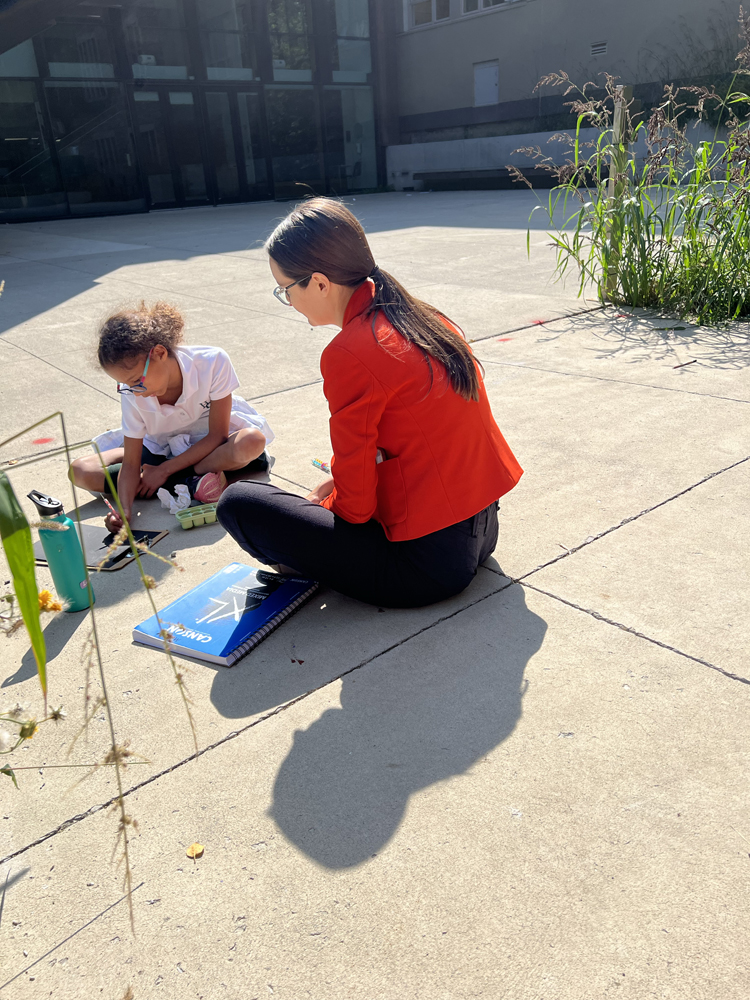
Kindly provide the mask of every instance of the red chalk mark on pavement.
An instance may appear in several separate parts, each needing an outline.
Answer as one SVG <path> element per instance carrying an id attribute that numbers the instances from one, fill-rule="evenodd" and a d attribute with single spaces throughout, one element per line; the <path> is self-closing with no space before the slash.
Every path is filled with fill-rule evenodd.
<path id="1" fill-rule="evenodd" d="M 532 325 L 545 325 L 547 321 L 539 319 L 537 319 L 532 321 Z"/>
<path id="2" fill-rule="evenodd" d="M 506 337 L 504 338 L 499 338 L 498 337 L 497 342 L 507 342 L 512 340 L 514 338 L 510 337 Z"/>
<path id="3" fill-rule="evenodd" d="M 40 445 L 50 443 L 54 441 L 54 437 L 46 437 L 40 438 L 33 440 L 33 445 Z"/>

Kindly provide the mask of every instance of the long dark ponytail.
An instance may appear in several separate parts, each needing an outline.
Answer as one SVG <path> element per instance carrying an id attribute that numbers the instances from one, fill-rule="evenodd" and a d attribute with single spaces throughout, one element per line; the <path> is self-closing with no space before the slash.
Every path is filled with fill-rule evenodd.
<path id="1" fill-rule="evenodd" d="M 433 375 L 432 358 L 445 367 L 452 389 L 465 399 L 477 401 L 479 394 L 479 377 L 473 353 L 464 338 L 447 324 L 447 318 L 431 305 L 413 297 L 394 277 L 376 265 L 362 226 L 353 214 L 339 200 L 317 197 L 300 204 L 279 225 L 264 244 L 269 255 L 289 278 L 306 287 L 312 272 L 320 272 L 335 284 L 356 287 L 369 277 L 375 283 L 375 294 L 368 312 L 374 317 L 379 311 L 399 334 L 422 351 L 429 367 L 431 384 Z"/>

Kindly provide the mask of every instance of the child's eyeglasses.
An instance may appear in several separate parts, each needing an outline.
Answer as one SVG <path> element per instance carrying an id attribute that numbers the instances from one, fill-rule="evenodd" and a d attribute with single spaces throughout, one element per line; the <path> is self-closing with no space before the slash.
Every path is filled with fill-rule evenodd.
<path id="1" fill-rule="evenodd" d="M 117 383 L 117 392 L 121 394 L 139 394 L 148 391 L 144 381 L 150 362 L 151 351 L 150 349 L 143 372 L 136 384 L 132 386 L 126 383 Z"/>
<path id="2" fill-rule="evenodd" d="M 291 301 L 288 292 L 289 289 L 302 282 L 308 280 L 312 277 L 312 274 L 295 281 L 286 286 L 277 286 L 273 291 L 273 295 L 283 304 L 287 306 L 291 306 Z"/>

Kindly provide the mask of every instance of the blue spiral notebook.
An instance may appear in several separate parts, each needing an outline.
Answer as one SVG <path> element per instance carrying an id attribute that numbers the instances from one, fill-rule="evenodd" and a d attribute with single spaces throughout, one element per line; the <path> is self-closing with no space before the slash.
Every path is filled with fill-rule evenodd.
<path id="1" fill-rule="evenodd" d="M 161 626 L 154 615 L 133 629 L 133 642 L 164 649 L 161 629 L 169 633 L 169 647 L 171 652 L 230 667 L 255 647 L 307 600 L 318 588 L 317 582 L 301 577 L 283 577 L 239 563 L 233 562 L 159 612 Z"/>

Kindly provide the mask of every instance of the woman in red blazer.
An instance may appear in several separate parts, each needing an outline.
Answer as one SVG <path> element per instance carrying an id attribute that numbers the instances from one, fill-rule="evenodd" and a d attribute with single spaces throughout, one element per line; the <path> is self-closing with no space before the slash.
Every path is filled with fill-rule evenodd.
<path id="1" fill-rule="evenodd" d="M 265 483 L 241 482 L 227 488 L 219 504 L 219 520 L 247 552 L 282 571 L 298 572 L 366 602 L 394 607 L 422 606 L 463 591 L 495 547 L 498 532 L 497 500 L 517 483 L 523 473 L 492 416 L 479 367 L 467 342 L 449 321 L 429 305 L 413 298 L 396 280 L 376 265 L 361 225 L 340 202 L 317 197 L 300 205 L 280 224 L 266 243 L 278 298 L 305 315 L 311 325 L 335 324 L 342 329 L 322 353 L 321 370 L 331 416 L 332 474 L 305 499 Z"/>

